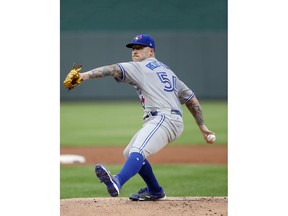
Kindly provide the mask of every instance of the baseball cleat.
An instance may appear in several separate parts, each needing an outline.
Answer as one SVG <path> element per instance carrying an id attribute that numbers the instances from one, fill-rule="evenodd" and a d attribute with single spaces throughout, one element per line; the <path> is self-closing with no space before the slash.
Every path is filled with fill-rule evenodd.
<path id="1" fill-rule="evenodd" d="M 118 179 L 111 175 L 111 173 L 107 170 L 106 169 L 103 165 L 99 164 L 98 163 L 95 167 L 95 171 L 96 175 L 101 182 L 102 184 L 102 182 L 106 185 L 108 193 L 113 197 L 117 197 L 120 193 L 120 191 L 121 187 L 119 182 Z"/>
<path id="2" fill-rule="evenodd" d="M 150 192 L 148 188 L 146 187 L 147 188 L 140 189 L 137 194 L 131 194 L 129 197 L 130 200 L 135 201 L 155 201 L 162 200 L 166 198 L 166 195 L 164 190 L 161 186 L 161 191 L 156 193 L 154 192 Z"/>

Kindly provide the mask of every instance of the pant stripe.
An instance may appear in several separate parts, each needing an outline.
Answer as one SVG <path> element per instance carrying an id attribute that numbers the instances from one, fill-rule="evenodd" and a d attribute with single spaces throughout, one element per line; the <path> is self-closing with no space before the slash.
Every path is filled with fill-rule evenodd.
<path id="1" fill-rule="evenodd" d="M 156 126 L 150 133 L 146 138 L 143 143 L 140 147 L 139 150 L 140 148 L 140 153 L 144 152 L 143 151 L 143 149 L 147 144 L 148 142 L 158 129 L 162 124 L 164 122 L 165 118 L 164 114 L 161 118 L 160 122 L 159 122 Z"/>

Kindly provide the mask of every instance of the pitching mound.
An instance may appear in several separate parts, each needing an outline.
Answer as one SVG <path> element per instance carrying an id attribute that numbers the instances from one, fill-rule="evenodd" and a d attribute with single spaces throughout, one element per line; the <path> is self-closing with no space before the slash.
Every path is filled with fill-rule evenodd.
<path id="1" fill-rule="evenodd" d="M 217 216 L 228 216 L 228 201 L 226 197 L 168 197 L 166 200 L 154 202 L 152 201 L 148 202 L 140 201 L 131 201 L 127 198 L 84 198 L 62 199 L 60 209 L 61 216 L 96 216 L 94 215 L 101 216 L 113 215 L 122 216 L 149 216 L 154 215 L 177 216 L 186 216 L 190 215 L 201 216 L 208 216 L 212 215 Z"/>

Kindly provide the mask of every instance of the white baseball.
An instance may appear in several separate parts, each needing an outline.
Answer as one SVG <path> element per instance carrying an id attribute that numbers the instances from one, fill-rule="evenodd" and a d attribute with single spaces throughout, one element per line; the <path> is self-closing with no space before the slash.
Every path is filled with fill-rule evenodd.
<path id="1" fill-rule="evenodd" d="M 214 143 L 216 140 L 216 136 L 214 134 L 210 134 L 207 136 L 207 140 L 211 143 Z"/>

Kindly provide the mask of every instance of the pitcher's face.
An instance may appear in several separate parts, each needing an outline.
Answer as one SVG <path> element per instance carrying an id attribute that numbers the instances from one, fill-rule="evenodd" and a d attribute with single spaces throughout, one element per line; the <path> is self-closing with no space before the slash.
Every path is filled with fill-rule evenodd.
<path id="1" fill-rule="evenodd" d="M 144 60 L 151 57 L 154 57 L 154 49 L 149 47 L 147 47 L 140 45 L 133 45 L 132 48 L 132 60 L 135 62 L 143 61 Z"/>

